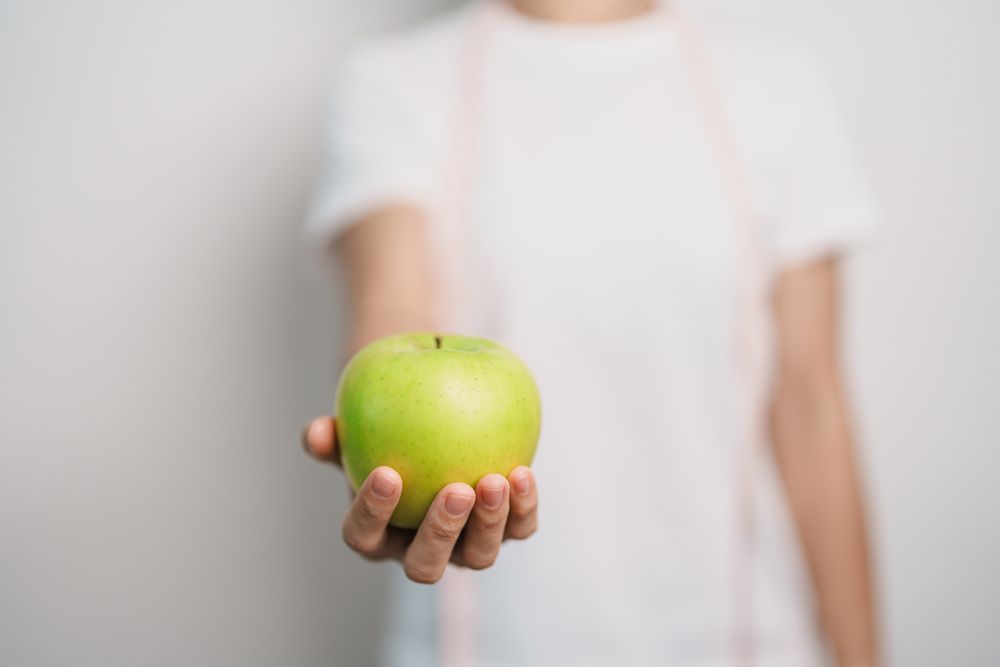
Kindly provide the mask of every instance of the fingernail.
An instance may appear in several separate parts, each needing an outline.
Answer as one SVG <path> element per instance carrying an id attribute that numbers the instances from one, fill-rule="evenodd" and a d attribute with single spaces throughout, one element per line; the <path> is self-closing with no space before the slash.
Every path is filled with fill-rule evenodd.
<path id="1" fill-rule="evenodd" d="M 500 485 L 495 487 L 484 487 L 482 491 L 483 500 L 486 506 L 490 509 L 495 509 L 500 506 L 504 495 L 504 485 Z"/>
<path id="2" fill-rule="evenodd" d="M 397 482 L 392 476 L 384 472 L 378 472 L 375 477 L 372 484 L 372 491 L 377 497 L 385 499 L 393 495 L 396 489 Z"/>
<path id="3" fill-rule="evenodd" d="M 460 516 L 468 512 L 471 508 L 474 501 L 474 497 L 458 493 L 452 493 L 447 498 L 445 504 L 445 508 L 448 514 L 452 516 Z"/>
<path id="4" fill-rule="evenodd" d="M 523 472 L 515 477 L 512 483 L 517 493 L 521 495 L 527 494 L 531 489 L 531 474 L 527 472 Z"/>

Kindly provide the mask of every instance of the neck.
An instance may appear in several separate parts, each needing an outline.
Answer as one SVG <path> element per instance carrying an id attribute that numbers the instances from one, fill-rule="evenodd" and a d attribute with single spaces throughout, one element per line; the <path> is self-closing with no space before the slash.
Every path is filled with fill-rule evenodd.
<path id="1" fill-rule="evenodd" d="M 557 22 L 578 23 L 592 23 L 622 20 L 636 17 L 650 11 L 654 4 L 654 0 L 509 0 L 514 8 L 524 14 L 533 18 Z"/>

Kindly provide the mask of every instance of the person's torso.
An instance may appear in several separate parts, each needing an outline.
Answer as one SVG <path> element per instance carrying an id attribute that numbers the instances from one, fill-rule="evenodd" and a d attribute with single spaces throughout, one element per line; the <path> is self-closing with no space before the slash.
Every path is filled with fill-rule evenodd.
<path id="1" fill-rule="evenodd" d="M 450 279 L 461 281 L 462 325 L 501 340 L 523 357 L 536 375 L 543 399 L 543 433 L 534 465 L 541 494 L 540 532 L 524 544 L 506 544 L 494 569 L 476 575 L 477 639 L 482 664 L 724 665 L 732 656 L 736 576 L 753 576 L 758 639 L 771 645 L 772 664 L 807 665 L 814 657 L 800 567 L 773 484 L 762 484 L 758 500 L 767 532 L 749 573 L 739 573 L 740 527 L 737 413 L 742 384 L 733 342 L 741 281 L 736 260 L 739 218 L 725 188 L 725 169 L 713 147 L 675 22 L 661 15 L 599 31 L 548 28 L 503 14 L 482 25 L 470 13 L 424 38 L 427 63 L 409 84 L 427 97 L 416 115 L 426 123 L 426 145 L 439 153 L 442 166 L 458 158 L 465 191 L 453 194 L 443 182 L 441 216 L 460 212 L 464 246 L 471 259 Z M 396 616 L 397 650 L 413 652 L 422 635 L 403 631 L 427 594 L 401 582 L 399 588 L 413 603 Z M 454 131 L 465 127 L 468 150 L 456 150 Z"/>

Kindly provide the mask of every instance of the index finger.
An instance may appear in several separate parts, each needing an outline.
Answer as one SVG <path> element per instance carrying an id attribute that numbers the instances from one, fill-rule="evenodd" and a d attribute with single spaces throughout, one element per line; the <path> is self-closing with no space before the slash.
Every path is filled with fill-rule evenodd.
<path id="1" fill-rule="evenodd" d="M 311 421 L 303 431 L 302 438 L 303 449 L 311 456 L 319 460 L 332 463 L 340 466 L 340 454 L 337 446 L 335 420 L 331 417 L 319 417 Z"/>
<path id="2" fill-rule="evenodd" d="M 342 524 L 342 536 L 345 542 L 350 548 L 369 559 L 380 559 L 392 555 L 388 538 L 388 523 L 395 508 L 399 501 L 403 482 L 396 471 L 386 466 L 382 466 L 375 469 L 361 486 Z"/>

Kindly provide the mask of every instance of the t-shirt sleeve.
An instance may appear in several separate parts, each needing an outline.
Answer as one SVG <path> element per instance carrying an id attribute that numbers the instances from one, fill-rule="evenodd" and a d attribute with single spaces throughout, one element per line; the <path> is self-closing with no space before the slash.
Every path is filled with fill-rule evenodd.
<path id="1" fill-rule="evenodd" d="M 372 56 L 363 48 L 346 57 L 337 70 L 329 102 L 319 175 L 306 221 L 306 235 L 311 244 L 326 245 L 340 233 L 376 208 L 398 203 L 423 204 L 429 196 L 427 150 L 423 143 L 414 104 L 418 101 L 407 93 L 402 70 Z"/>
<path id="2" fill-rule="evenodd" d="M 782 108 L 776 115 L 781 123 L 776 135 L 780 138 L 768 183 L 769 196 L 765 209 L 765 230 L 773 264 L 779 268 L 808 262 L 829 255 L 838 255 L 867 244 L 875 237 L 878 217 L 875 204 L 860 179 L 855 159 L 851 152 L 845 125 L 836 108 L 831 91 L 818 66 L 808 58 L 802 58 L 789 67 L 783 78 Z"/>

